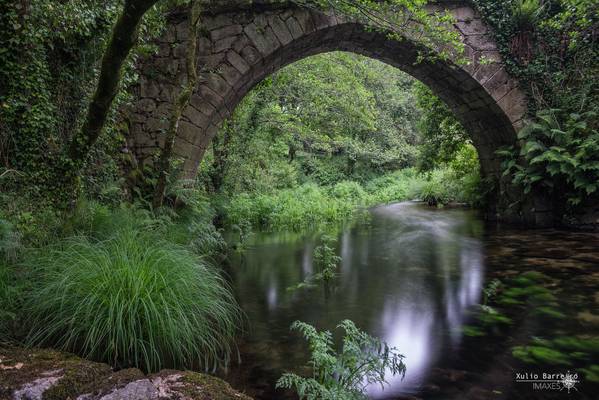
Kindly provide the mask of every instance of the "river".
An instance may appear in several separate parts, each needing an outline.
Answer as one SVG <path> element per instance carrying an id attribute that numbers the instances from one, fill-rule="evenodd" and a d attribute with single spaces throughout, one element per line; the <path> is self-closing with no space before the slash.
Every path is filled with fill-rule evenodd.
<path id="1" fill-rule="evenodd" d="M 459 399 L 514 398 L 562 398 L 566 392 L 557 388 L 533 388 L 530 382 L 516 382 L 516 373 L 534 371 L 579 374 L 568 398 L 594 398 L 597 388 L 589 377 L 596 368 L 599 377 L 598 343 L 599 287 L 599 238 L 598 234 L 551 231 L 519 231 L 486 227 L 474 211 L 462 209 L 432 209 L 417 203 L 405 202 L 371 208 L 368 217 L 337 233 L 337 254 L 342 257 L 333 289 L 325 296 L 324 288 L 288 290 L 315 272 L 313 253 L 320 235 L 256 234 L 251 237 L 244 252 L 232 254 L 230 273 L 237 297 L 247 317 L 246 329 L 239 344 L 240 364 L 233 364 L 224 377 L 236 388 L 258 399 L 294 399 L 291 394 L 273 389 L 277 379 L 285 370 L 307 375 L 308 347 L 298 333 L 288 329 L 296 319 L 339 334 L 336 324 L 349 318 L 360 328 L 396 347 L 404 355 L 407 368 L 405 377 L 389 377 L 384 390 L 379 386 L 368 387 L 368 396 L 373 399 L 453 398 Z M 554 360 L 535 353 L 534 360 L 512 356 L 517 346 L 539 346 L 534 340 L 552 340 L 563 337 L 574 338 L 579 347 L 592 347 L 588 350 L 567 347 L 559 351 L 565 358 Z M 511 305 L 502 297 L 496 307 L 509 318 L 509 323 L 489 323 L 488 318 L 480 317 L 482 301 L 493 305 L 493 298 L 485 299 L 482 291 L 497 279 L 504 283 L 499 292 L 514 296 L 519 304 Z M 510 289 L 510 282 L 522 283 L 521 273 L 542 270 L 542 288 L 547 304 L 539 304 L 540 295 L 533 297 Z M 526 286 L 532 294 L 538 286 Z M 537 311 L 543 307 L 549 310 L 545 314 Z M 556 348 L 556 344 L 544 343 L 549 348 Z"/>

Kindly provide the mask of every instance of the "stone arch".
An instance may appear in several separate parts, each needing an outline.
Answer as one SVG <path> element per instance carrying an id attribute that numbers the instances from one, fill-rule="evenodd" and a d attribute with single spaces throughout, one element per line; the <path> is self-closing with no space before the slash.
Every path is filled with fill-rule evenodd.
<path id="1" fill-rule="evenodd" d="M 193 178 L 207 146 L 223 121 L 230 116 L 237 105 L 249 90 L 267 76 L 285 65 L 315 54 L 337 50 L 355 52 L 384 62 L 399 68 L 429 86 L 435 94 L 446 102 L 470 134 L 479 155 L 483 175 L 499 179 L 499 163 L 495 150 L 500 146 L 514 143 L 527 109 L 527 101 L 516 80 L 508 75 L 490 31 L 478 13 L 464 1 L 446 1 L 430 7 L 441 7 L 452 13 L 455 18 L 454 28 L 460 33 L 469 65 L 458 65 L 450 61 L 417 61 L 419 47 L 409 40 L 391 41 L 385 34 L 369 30 L 357 23 L 345 21 L 333 14 L 292 6 L 253 5 L 243 9 L 228 7 L 212 10 L 204 16 L 203 31 L 199 39 L 200 82 L 181 121 L 175 147 L 176 154 L 184 159 L 184 175 Z M 144 163 L 161 145 L 161 132 L 165 127 L 171 104 L 183 76 L 185 52 L 188 29 L 184 11 L 172 14 L 168 30 L 158 42 L 159 52 L 143 62 L 140 82 L 131 118 L 131 132 L 129 144 L 140 163 Z"/>

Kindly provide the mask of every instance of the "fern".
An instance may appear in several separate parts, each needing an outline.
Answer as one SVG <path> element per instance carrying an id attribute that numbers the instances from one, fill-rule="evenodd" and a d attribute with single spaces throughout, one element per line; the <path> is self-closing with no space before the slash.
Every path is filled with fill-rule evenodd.
<path id="1" fill-rule="evenodd" d="M 523 128 L 517 137 L 523 141 L 519 151 L 514 147 L 503 148 L 496 153 L 504 159 L 502 165 L 505 176 L 511 176 L 513 183 L 523 188 L 524 193 L 529 193 L 535 189 L 562 197 L 571 205 L 578 205 L 584 198 L 599 193 L 599 133 L 596 127 L 597 114 L 591 111 L 580 114 L 573 113 L 568 115 L 557 109 L 541 110 L 536 114 L 536 121 Z"/>
<path id="2" fill-rule="evenodd" d="M 308 342 L 311 354 L 309 365 L 312 370 L 312 377 L 304 377 L 291 373 L 284 373 L 277 382 L 276 387 L 281 388 L 294 389 L 300 399 L 313 400 L 362 400 L 367 398 L 366 393 L 367 386 L 371 384 L 380 384 L 383 388 L 386 383 L 385 377 L 387 372 L 393 375 L 400 374 L 404 377 L 406 368 L 403 362 L 404 356 L 398 353 L 397 349 L 378 339 L 371 336 L 357 328 L 351 320 L 344 320 L 337 327 L 344 331 L 342 351 L 338 354 L 333 347 L 333 337 L 330 331 L 318 331 L 311 325 L 297 320 L 292 324 L 291 329 L 299 331 Z"/>

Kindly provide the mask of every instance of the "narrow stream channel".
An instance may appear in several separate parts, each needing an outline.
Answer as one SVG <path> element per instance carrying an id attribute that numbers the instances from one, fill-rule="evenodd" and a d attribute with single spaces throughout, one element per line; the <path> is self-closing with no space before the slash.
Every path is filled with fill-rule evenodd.
<path id="1" fill-rule="evenodd" d="M 232 256 L 231 274 L 235 291 L 248 320 L 247 329 L 240 344 L 241 364 L 232 366 L 224 377 L 235 387 L 258 399 L 293 399 L 293 396 L 274 389 L 277 378 L 285 371 L 308 374 L 304 367 L 309 353 L 305 341 L 288 327 L 296 320 L 307 322 L 320 329 L 335 330 L 335 326 L 344 319 L 352 319 L 357 326 L 397 347 L 404 356 L 407 369 L 405 378 L 393 377 L 383 391 L 379 386 L 368 389 L 371 399 L 432 398 L 551 398 L 565 393 L 540 392 L 514 381 L 514 372 L 531 369 L 511 356 L 511 347 L 525 343 L 533 336 L 547 334 L 551 326 L 524 316 L 524 309 L 515 314 L 513 324 L 491 337 L 470 337 L 464 333 L 464 325 L 476 323 L 473 316 L 482 300 L 483 290 L 492 279 L 507 277 L 529 270 L 541 270 L 558 280 L 561 312 L 567 313 L 568 305 L 573 302 L 592 316 L 598 315 L 599 237 L 593 234 L 569 234 L 552 231 L 516 231 L 488 230 L 474 211 L 459 209 L 434 210 L 416 203 L 405 202 L 372 208 L 369 218 L 343 230 L 338 236 L 337 253 L 343 258 L 334 291 L 326 298 L 322 289 L 291 291 L 287 288 L 300 282 L 314 272 L 312 256 L 318 238 L 314 235 L 257 234 L 252 237 L 244 253 Z M 565 318 L 557 325 L 555 334 L 583 334 L 598 337 L 597 320 L 581 318 L 578 312 Z M 596 385 L 583 381 L 568 398 L 592 398 Z M 587 359 L 582 364 L 575 361 L 570 365 L 537 365 L 539 370 L 567 370 L 599 361 Z"/>

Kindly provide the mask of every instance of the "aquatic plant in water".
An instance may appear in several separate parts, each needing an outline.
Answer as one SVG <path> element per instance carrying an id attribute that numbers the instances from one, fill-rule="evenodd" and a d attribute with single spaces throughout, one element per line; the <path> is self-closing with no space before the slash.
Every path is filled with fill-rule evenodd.
<path id="1" fill-rule="evenodd" d="M 336 239 L 331 236 L 323 235 L 321 238 L 321 244 L 314 249 L 313 258 L 315 264 L 319 271 L 315 274 L 309 276 L 302 282 L 296 285 L 289 287 L 288 290 L 293 290 L 316 287 L 319 283 L 323 283 L 327 294 L 330 289 L 330 285 L 337 275 L 337 268 L 342 259 L 340 256 L 337 256 L 334 246 Z"/>
<path id="2" fill-rule="evenodd" d="M 333 337 L 330 331 L 317 331 L 313 326 L 297 320 L 292 324 L 291 329 L 300 331 L 309 344 L 311 354 L 309 365 L 312 370 L 312 377 L 304 377 L 291 373 L 284 373 L 276 384 L 277 388 L 294 389 L 301 399 L 310 400 L 362 400 L 367 399 L 366 388 L 368 384 L 380 384 L 383 388 L 386 382 L 385 377 L 387 372 L 393 375 L 405 375 L 406 367 L 403 361 L 404 356 L 399 354 L 398 350 L 358 329 L 352 321 L 344 320 L 337 326 L 345 331 L 341 353 L 336 352 L 333 347 Z"/>

